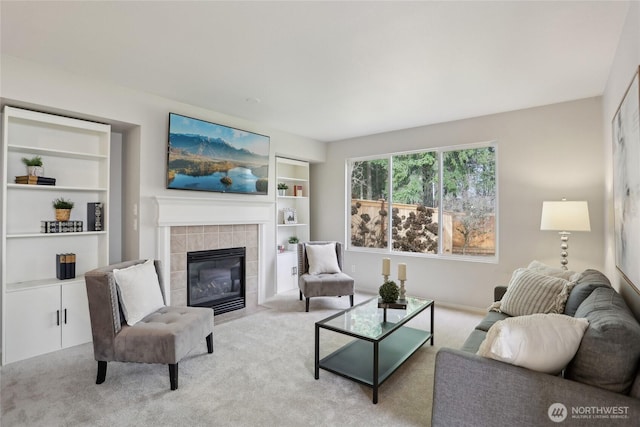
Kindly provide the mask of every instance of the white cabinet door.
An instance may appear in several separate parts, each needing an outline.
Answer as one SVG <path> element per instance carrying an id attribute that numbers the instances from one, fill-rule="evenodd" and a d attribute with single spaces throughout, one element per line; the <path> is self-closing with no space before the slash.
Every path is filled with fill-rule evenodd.
<path id="1" fill-rule="evenodd" d="M 62 303 L 61 307 L 62 327 L 62 347 L 64 348 L 90 342 L 92 338 L 89 310 L 85 282 L 76 282 L 61 286 L 62 292 Z"/>
<path id="2" fill-rule="evenodd" d="M 5 293 L 6 301 L 4 318 L 6 322 L 5 359 L 6 363 L 28 358 L 60 349 L 61 339 L 60 289 L 57 285 L 48 287 Z"/>
<path id="3" fill-rule="evenodd" d="M 277 255 L 277 292 L 280 293 L 293 290 L 298 288 L 297 279 L 297 253 L 286 251 L 288 252 L 281 253 Z"/>

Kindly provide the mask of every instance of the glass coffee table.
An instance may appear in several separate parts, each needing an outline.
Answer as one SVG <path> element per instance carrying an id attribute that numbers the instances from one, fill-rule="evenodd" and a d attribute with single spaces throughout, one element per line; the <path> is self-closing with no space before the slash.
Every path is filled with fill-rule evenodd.
<path id="1" fill-rule="evenodd" d="M 380 308 L 376 297 L 317 322 L 315 326 L 315 380 L 319 379 L 319 369 L 326 370 L 373 388 L 373 403 L 378 403 L 378 388 L 387 379 L 412 355 L 428 340 L 433 347 L 434 341 L 434 301 L 409 296 L 399 305 L 391 305 L 387 308 Z M 320 360 L 320 329 L 325 329 L 356 338 Z M 428 308 L 430 308 L 430 330 L 426 331 L 407 326 L 405 324 Z M 406 306 L 406 308 L 398 309 L 390 307 Z"/>

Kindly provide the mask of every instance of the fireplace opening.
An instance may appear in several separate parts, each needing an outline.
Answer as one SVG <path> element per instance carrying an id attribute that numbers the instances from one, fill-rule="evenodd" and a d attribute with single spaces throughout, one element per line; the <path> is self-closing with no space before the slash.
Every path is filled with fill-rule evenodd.
<path id="1" fill-rule="evenodd" d="M 191 252 L 187 252 L 187 303 L 190 306 L 214 308 L 214 315 L 245 308 L 245 261 L 246 251 L 244 247 L 219 249 Z"/>

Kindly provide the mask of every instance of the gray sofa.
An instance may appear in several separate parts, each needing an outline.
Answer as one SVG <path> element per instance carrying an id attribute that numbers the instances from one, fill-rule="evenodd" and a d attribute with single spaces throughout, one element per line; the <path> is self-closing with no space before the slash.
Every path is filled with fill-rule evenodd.
<path id="1" fill-rule="evenodd" d="M 597 270 L 584 270 L 577 278 L 566 303 L 564 314 L 586 319 L 590 322 L 576 354 L 562 374 L 556 376 L 538 372 L 481 356 L 475 354 L 492 324 L 507 317 L 504 313 L 490 311 L 471 333 L 461 349 L 441 348 L 436 356 L 433 397 L 432 426 L 492 426 L 496 425 L 529 426 L 559 425 L 580 426 L 591 425 L 640 426 L 640 326 L 620 295 L 612 288 L 607 278 Z M 506 287 L 496 287 L 495 300 L 500 301 Z"/>

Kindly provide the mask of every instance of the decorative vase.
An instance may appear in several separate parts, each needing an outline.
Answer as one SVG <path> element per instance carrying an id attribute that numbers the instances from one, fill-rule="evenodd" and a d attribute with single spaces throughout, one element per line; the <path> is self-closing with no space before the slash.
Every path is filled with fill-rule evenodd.
<path id="1" fill-rule="evenodd" d="M 71 209 L 55 209 L 55 216 L 57 221 L 67 221 L 70 219 L 70 215 Z"/>
<path id="2" fill-rule="evenodd" d="M 286 190 L 282 189 L 278 189 L 277 192 L 278 190 L 278 195 L 281 196 L 285 196 L 286 194 Z"/>
<path id="3" fill-rule="evenodd" d="M 297 250 L 297 245 L 296 243 L 290 244 L 292 243 L 288 244 L 288 250 L 294 252 L 298 251 Z"/>
<path id="4" fill-rule="evenodd" d="M 43 176 L 44 174 L 44 168 L 41 166 L 27 166 L 27 172 L 29 176 Z"/>

